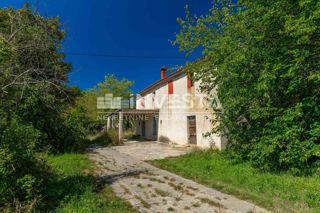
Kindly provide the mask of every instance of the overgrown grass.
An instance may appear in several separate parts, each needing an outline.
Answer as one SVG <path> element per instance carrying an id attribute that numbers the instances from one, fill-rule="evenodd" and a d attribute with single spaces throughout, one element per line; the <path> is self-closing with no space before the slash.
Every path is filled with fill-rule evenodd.
<path id="1" fill-rule="evenodd" d="M 85 154 L 64 154 L 63 155 L 53 156 L 49 157 L 48 162 L 52 167 L 56 176 L 51 182 L 49 186 L 48 185 L 47 195 L 44 199 L 46 205 L 41 206 L 39 211 L 70 212 L 113 212 L 135 212 L 135 210 L 126 202 L 115 196 L 110 186 L 103 184 L 105 183 L 98 182 L 92 174 L 93 166 Z"/>
<path id="2" fill-rule="evenodd" d="M 118 135 L 118 131 L 116 130 L 108 130 L 108 131 L 96 134 L 96 135 L 88 137 L 89 143 L 89 144 L 93 144 L 101 146 L 109 146 L 120 145 L 119 137 Z"/>
<path id="3" fill-rule="evenodd" d="M 152 161 L 153 164 L 159 167 L 173 172 L 190 179 L 208 186 L 250 201 L 274 211 L 281 212 L 320 212 L 320 177 L 316 175 L 307 177 L 299 177 L 286 174 L 281 174 L 263 173 L 256 170 L 247 164 L 236 164 L 226 158 L 224 154 L 213 151 L 197 151 L 180 157 Z"/>

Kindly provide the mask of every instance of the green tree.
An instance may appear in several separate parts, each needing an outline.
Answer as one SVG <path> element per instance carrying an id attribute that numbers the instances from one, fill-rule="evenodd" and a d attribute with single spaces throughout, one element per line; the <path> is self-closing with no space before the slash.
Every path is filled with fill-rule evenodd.
<path id="1" fill-rule="evenodd" d="M 99 97 L 103 97 L 107 94 L 112 94 L 114 98 L 115 97 L 121 97 L 125 99 L 129 99 L 132 92 L 130 88 L 132 87 L 134 83 L 124 78 L 120 80 L 115 77 L 117 76 L 111 75 L 106 75 L 103 82 L 99 83 L 95 86 L 83 92 L 82 96 L 77 99 L 77 104 L 83 108 L 84 108 L 86 112 L 92 123 L 105 123 L 105 121 L 98 121 L 97 118 L 98 114 L 97 103 L 97 98 Z M 104 111 L 107 113 L 112 111 L 112 110 L 108 109 Z"/>
<path id="2" fill-rule="evenodd" d="M 98 95 L 102 96 L 109 93 L 109 94 L 113 94 L 114 97 L 121 97 L 127 99 L 129 99 L 132 92 L 130 88 L 132 87 L 134 83 L 125 78 L 121 79 L 122 80 L 117 79 L 115 75 L 106 75 L 104 81 L 100 83 L 93 89 L 98 93 Z"/>
<path id="3" fill-rule="evenodd" d="M 71 109 L 73 101 L 79 92 L 76 88 L 67 88 L 67 76 L 72 66 L 64 61 L 64 54 L 60 53 L 61 43 L 65 34 L 60 27 L 59 18 L 46 18 L 35 13 L 26 5 L 23 9 L 16 9 L 10 8 L 0 9 L 0 153 L 1 157 L 0 164 L 0 211 L 13 211 L 22 212 L 27 211 L 36 206 L 41 199 L 42 192 L 46 184 L 46 173 L 48 169 L 43 159 L 39 157 L 39 151 L 49 146 L 51 150 L 62 151 L 75 147 L 79 140 L 84 138 L 84 119 L 80 109 Z"/>
<path id="4" fill-rule="evenodd" d="M 0 92 L 1 100 L 11 100 L 16 107 L 23 99 L 26 92 L 35 90 L 33 88 L 40 88 L 37 95 L 53 95 L 57 98 L 60 97 L 65 98 L 60 94 L 65 93 L 65 84 L 67 80 L 67 75 L 71 69 L 70 64 L 64 62 L 64 55 L 59 52 L 64 35 L 64 31 L 60 29 L 58 18 L 46 18 L 39 15 L 33 14 L 32 10 L 27 7 L 19 10 L 15 10 L 11 8 L 2 9 L 0 13 Z"/>
<path id="5" fill-rule="evenodd" d="M 71 134 L 75 129 L 64 121 L 70 116 L 65 114 L 74 111 L 67 109 L 73 106 L 76 98 L 80 93 L 79 88 L 67 86 L 68 74 L 72 66 L 64 61 L 64 54 L 60 53 L 61 43 L 66 33 L 61 29 L 58 17 L 47 18 L 34 14 L 32 10 L 27 6 L 21 9 L 17 10 L 10 8 L 0 10 L 0 98 L 0 107 L 8 113 L 17 114 L 23 122 L 33 125 L 41 134 L 41 142 L 37 144 L 40 149 L 49 148 L 55 151 L 64 151 L 67 149 L 65 135 L 84 135 L 83 128 L 79 128 L 78 134 Z M 73 143 L 78 143 L 79 137 L 75 137 L 73 141 L 69 143 L 71 148 Z M 85 125 L 84 119 L 82 124 Z"/>
<path id="6" fill-rule="evenodd" d="M 205 57 L 197 63 L 189 64 L 189 71 L 194 73 L 194 78 L 202 80 L 201 90 L 209 92 L 216 88 L 222 108 L 217 107 L 217 102 L 212 104 L 217 113 L 217 118 L 214 122 L 219 124 L 213 131 L 227 135 L 229 142 L 229 150 L 233 152 L 233 156 L 243 160 L 249 160 L 255 165 L 264 170 L 288 170 L 297 171 L 310 168 L 319 162 L 320 156 L 320 45 L 320 2 L 315 0 L 303 0 L 293 1 L 285 0 L 265 1 L 259 0 L 255 1 L 241 0 L 237 1 L 227 0 L 215 0 L 208 14 L 200 16 L 191 16 L 187 8 L 186 19 L 177 19 L 181 26 L 181 31 L 176 36 L 175 44 L 179 45 L 181 50 L 190 53 L 200 46 Z"/>

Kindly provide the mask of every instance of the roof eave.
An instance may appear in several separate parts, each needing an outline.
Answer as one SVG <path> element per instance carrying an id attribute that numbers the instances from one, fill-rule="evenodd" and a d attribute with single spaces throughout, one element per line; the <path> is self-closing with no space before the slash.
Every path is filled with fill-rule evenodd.
<path id="1" fill-rule="evenodd" d="M 174 78 L 178 77 L 183 74 L 185 74 L 185 70 L 183 68 L 179 68 L 176 72 L 174 72 L 167 76 L 163 79 L 161 79 L 155 82 L 138 93 L 142 96 L 143 96 L 149 93 L 159 87 L 165 84 L 169 81 L 174 79 Z"/>

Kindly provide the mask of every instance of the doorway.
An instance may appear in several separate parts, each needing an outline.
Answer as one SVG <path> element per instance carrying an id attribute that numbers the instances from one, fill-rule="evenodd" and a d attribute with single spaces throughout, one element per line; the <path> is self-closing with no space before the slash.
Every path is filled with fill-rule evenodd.
<path id="1" fill-rule="evenodd" d="M 197 137 L 196 120 L 196 116 L 187 116 L 187 120 L 188 136 L 188 143 L 191 144 L 197 144 Z"/>

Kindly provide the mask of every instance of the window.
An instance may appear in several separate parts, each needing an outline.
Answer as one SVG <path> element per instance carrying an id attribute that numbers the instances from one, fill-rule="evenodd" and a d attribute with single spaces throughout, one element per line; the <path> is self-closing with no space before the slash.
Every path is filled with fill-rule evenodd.
<path id="1" fill-rule="evenodd" d="M 173 94 L 173 81 L 172 80 L 168 82 L 168 94 Z"/>

